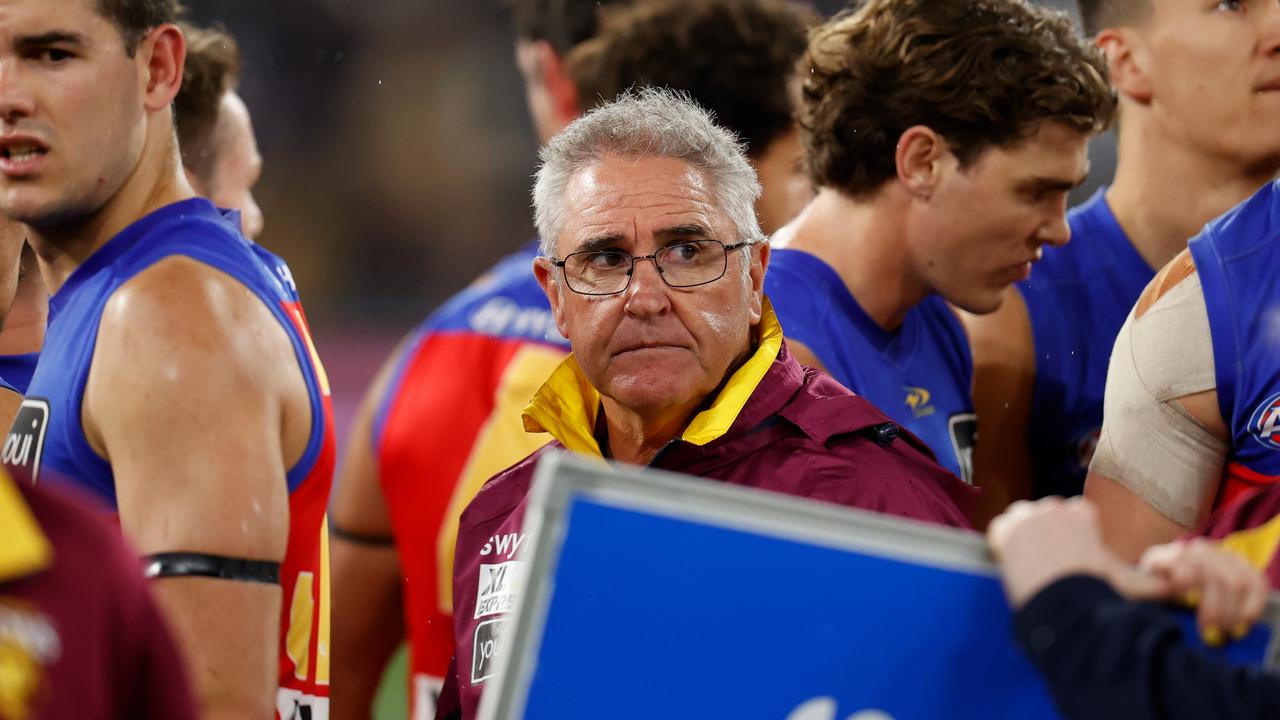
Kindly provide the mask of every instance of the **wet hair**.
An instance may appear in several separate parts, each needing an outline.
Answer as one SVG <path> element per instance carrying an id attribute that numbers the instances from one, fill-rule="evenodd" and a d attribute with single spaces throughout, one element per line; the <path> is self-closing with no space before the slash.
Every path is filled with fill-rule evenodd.
<path id="1" fill-rule="evenodd" d="M 1086 135 L 1106 129 L 1115 114 L 1116 99 L 1108 83 L 1107 65 L 1099 50 L 1076 33 L 1066 15 L 1019 0 L 867 0 L 815 30 L 800 68 L 804 79 L 799 119 L 813 182 L 856 197 L 871 194 L 896 175 L 896 146 L 903 132 L 915 125 L 927 126 L 942 136 L 963 167 L 991 146 L 1012 146 L 1035 134 L 1042 123 L 1054 120 Z"/>
<path id="2" fill-rule="evenodd" d="M 133 57 L 139 42 L 151 29 L 163 24 L 176 22 L 185 10 L 178 0 L 97 0 L 99 12 L 115 24 L 122 37 L 128 57 Z"/>
<path id="3" fill-rule="evenodd" d="M 586 104 L 609 102 L 631 87 L 654 86 L 683 91 L 715 115 L 717 123 L 737 134 L 753 157 L 761 155 L 772 141 L 794 128 L 791 86 L 797 62 L 806 49 L 808 32 L 821 18 L 810 6 L 778 0 L 658 0 L 606 9 L 601 15 L 598 36 L 579 44 L 566 58 L 567 71 Z"/>
<path id="4" fill-rule="evenodd" d="M 209 184 L 217 161 L 217 131 L 224 96 L 235 88 L 241 67 L 241 55 L 235 40 L 222 27 L 202 28 L 184 24 L 181 28 L 189 44 L 181 88 L 174 101 L 174 113 L 183 163 L 202 183 Z"/>
<path id="5" fill-rule="evenodd" d="M 701 173 L 708 183 L 717 208 L 733 223 L 738 242 L 756 242 L 764 240 L 753 206 L 761 191 L 755 172 L 734 135 L 714 123 L 711 115 L 684 94 L 662 88 L 649 88 L 625 92 L 613 102 L 599 106 L 570 124 L 540 151 L 541 163 L 533 191 L 535 222 L 541 241 L 542 255 L 553 256 L 555 245 L 567 222 L 566 200 L 569 183 L 578 172 L 606 158 L 669 158 L 684 161 Z"/>
<path id="6" fill-rule="evenodd" d="M 1086 36 L 1091 37 L 1108 28 L 1132 25 L 1145 20 L 1152 10 L 1151 0 L 1078 0 L 1077 4 Z"/>
<path id="7" fill-rule="evenodd" d="M 597 13 L 601 7 L 630 1 L 626 0 L 508 0 L 517 36 L 522 39 L 548 42 L 559 55 L 564 56 L 576 45 L 594 36 L 597 32 L 598 22 Z"/>

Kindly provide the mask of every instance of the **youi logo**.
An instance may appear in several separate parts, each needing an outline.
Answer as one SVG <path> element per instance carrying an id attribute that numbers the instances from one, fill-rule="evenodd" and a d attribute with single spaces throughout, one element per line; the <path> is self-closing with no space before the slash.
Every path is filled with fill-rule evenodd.
<path id="1" fill-rule="evenodd" d="M 1255 411 L 1249 422 L 1250 431 L 1259 442 L 1271 448 L 1280 450 L 1280 393 L 1276 393 L 1263 402 Z"/>
<path id="2" fill-rule="evenodd" d="M 824 696 L 811 699 L 803 703 L 792 711 L 784 720 L 841 720 L 837 717 L 838 707 L 837 701 L 831 697 Z M 866 709 L 853 713 L 842 720 L 894 720 L 892 716 L 882 711 L 873 709 Z"/>

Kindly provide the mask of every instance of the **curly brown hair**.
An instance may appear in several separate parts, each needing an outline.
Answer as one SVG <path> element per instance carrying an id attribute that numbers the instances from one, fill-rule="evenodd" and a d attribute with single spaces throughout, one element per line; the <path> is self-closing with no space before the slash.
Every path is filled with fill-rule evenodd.
<path id="1" fill-rule="evenodd" d="M 181 88 L 174 101 L 174 112 L 183 163 L 196 177 L 207 184 L 210 180 L 217 161 L 216 146 L 216 134 L 223 97 L 236 86 L 241 66 L 241 54 L 233 37 L 221 27 L 203 28 L 183 24 L 182 28 L 188 44 L 188 50 Z"/>
<path id="2" fill-rule="evenodd" d="M 973 161 L 985 148 L 1014 144 L 1034 134 L 1043 121 L 1056 121 L 1087 134 L 1105 130 L 1115 114 L 1116 101 L 1108 83 L 1107 66 L 1099 51 L 1076 34 L 1065 14 L 1017 0 L 869 0 L 841 14 L 814 31 L 801 67 L 805 77 L 799 118 L 813 182 L 856 197 L 871 194 L 896 175 L 896 144 L 904 131 L 920 124 L 940 134 L 963 166 Z"/>
<path id="3" fill-rule="evenodd" d="M 808 31 L 820 21 L 817 11 L 806 5 L 778 0 L 658 0 L 604 10 L 601 15 L 599 35 L 575 48 L 567 57 L 567 71 L 577 87 L 585 108 L 611 101 L 629 88 L 651 86 L 683 91 L 715 115 L 717 123 L 734 132 L 754 156 L 762 154 L 771 141 L 795 127 L 790 84 L 796 76 L 796 64 L 806 48 Z"/>

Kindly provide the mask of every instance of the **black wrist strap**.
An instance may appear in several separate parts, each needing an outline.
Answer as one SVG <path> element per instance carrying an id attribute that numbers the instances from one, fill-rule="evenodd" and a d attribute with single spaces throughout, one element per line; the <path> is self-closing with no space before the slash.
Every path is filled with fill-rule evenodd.
<path id="1" fill-rule="evenodd" d="M 363 533 L 351 531 L 334 524 L 331 518 L 330 523 L 330 531 L 332 536 L 346 541 L 361 545 L 387 547 L 392 547 L 396 544 L 394 537 L 390 535 Z"/>
<path id="2" fill-rule="evenodd" d="M 252 560 L 199 553 L 171 552 L 145 556 L 144 576 L 149 579 L 171 577 L 205 577 L 268 584 L 279 584 L 280 562 Z"/>

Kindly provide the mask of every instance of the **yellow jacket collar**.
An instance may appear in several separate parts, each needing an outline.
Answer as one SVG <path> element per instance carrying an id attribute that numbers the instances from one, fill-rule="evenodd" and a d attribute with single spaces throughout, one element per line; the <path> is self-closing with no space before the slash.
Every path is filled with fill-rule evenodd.
<path id="1" fill-rule="evenodd" d="M 15 484 L 15 480 L 6 472 L 0 469 L 0 582 L 25 576 L 47 567 L 52 562 L 52 548 Z"/>
<path id="2" fill-rule="evenodd" d="M 547 432 L 568 449 L 579 454 L 601 457 L 602 453 L 594 435 L 601 396 L 589 383 L 572 353 L 557 368 L 535 395 L 523 414 L 524 427 L 529 432 Z M 733 374 L 709 407 L 695 416 L 680 436 L 682 440 L 697 445 L 704 445 L 724 435 L 729 429 L 779 354 L 783 338 L 782 329 L 768 299 L 764 297 L 761 319 L 756 329 L 757 349 Z"/>

